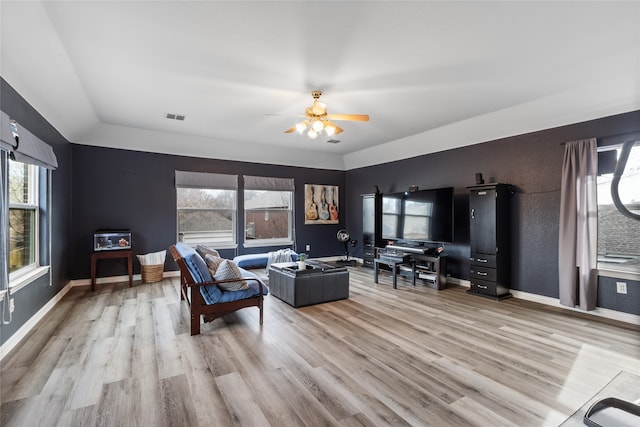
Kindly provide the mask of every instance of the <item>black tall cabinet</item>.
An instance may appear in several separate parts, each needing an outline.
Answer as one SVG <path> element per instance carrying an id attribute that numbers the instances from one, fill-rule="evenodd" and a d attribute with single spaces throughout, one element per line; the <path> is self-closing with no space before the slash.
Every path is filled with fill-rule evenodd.
<path id="1" fill-rule="evenodd" d="M 373 268 L 376 255 L 376 248 L 382 246 L 382 194 L 366 194 L 362 195 L 363 219 L 363 266 Z"/>
<path id="2" fill-rule="evenodd" d="M 471 284 L 469 293 L 476 294 L 497 299 L 502 299 L 512 296 L 509 292 L 510 268 L 510 200 L 512 192 L 511 186 L 507 184 L 489 184 L 470 187 L 469 211 L 470 221 L 470 278 Z"/>

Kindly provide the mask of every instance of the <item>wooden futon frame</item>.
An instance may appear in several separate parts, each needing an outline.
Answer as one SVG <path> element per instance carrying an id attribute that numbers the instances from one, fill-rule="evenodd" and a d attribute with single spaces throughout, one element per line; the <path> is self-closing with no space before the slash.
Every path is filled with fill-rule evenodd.
<path id="1" fill-rule="evenodd" d="M 205 322 L 209 322 L 228 314 L 243 308 L 255 306 L 259 308 L 260 313 L 258 318 L 261 326 L 263 323 L 263 290 L 266 285 L 257 277 L 244 277 L 241 279 L 247 281 L 252 280 L 257 282 L 259 287 L 260 293 L 256 296 L 235 301 L 210 304 L 206 303 L 200 291 L 200 286 L 213 285 L 221 283 L 238 281 L 239 279 L 232 279 L 197 283 L 191 273 L 185 261 L 178 252 L 175 245 L 170 245 L 170 252 L 174 260 L 179 265 L 181 280 L 181 300 L 186 300 L 190 308 L 191 322 L 190 328 L 192 336 L 200 334 L 200 316 L 202 315 Z"/>

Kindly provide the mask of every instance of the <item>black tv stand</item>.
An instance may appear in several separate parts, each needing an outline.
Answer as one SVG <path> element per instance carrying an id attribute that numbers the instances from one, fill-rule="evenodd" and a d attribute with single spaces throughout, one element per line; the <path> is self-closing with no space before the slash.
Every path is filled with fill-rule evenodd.
<path id="1" fill-rule="evenodd" d="M 413 245 L 399 244 L 393 244 L 391 245 L 387 245 L 386 248 L 388 250 L 392 250 L 404 252 L 413 253 L 424 254 L 427 249 L 426 247 L 422 246 Z"/>

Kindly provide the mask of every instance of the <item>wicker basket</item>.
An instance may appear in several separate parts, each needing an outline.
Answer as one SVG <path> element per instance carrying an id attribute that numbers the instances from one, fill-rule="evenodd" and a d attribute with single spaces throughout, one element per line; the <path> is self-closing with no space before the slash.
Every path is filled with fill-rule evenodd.
<path id="1" fill-rule="evenodd" d="M 141 271 L 142 279 L 143 283 L 152 283 L 160 281 L 163 279 L 163 272 L 164 264 L 160 264 L 156 265 L 141 265 Z"/>

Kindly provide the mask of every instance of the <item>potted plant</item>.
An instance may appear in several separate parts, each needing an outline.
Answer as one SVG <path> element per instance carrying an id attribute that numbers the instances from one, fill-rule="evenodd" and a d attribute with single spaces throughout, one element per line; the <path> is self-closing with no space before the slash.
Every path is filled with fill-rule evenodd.
<path id="1" fill-rule="evenodd" d="M 307 254 L 301 253 L 303 254 L 299 254 L 298 261 L 298 269 L 301 270 L 306 270 L 306 264 Z"/>

